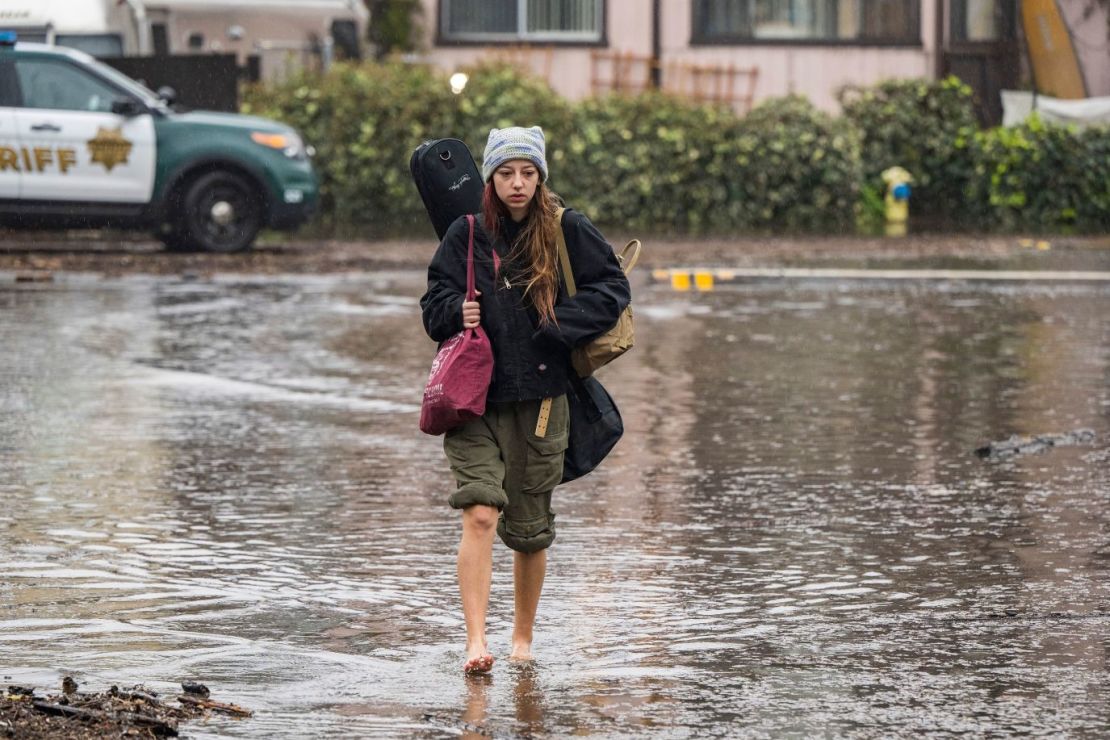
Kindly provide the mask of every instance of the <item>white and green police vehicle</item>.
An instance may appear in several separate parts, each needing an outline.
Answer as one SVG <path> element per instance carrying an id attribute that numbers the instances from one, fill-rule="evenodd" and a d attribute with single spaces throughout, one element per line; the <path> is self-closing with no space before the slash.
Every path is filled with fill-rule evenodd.
<path id="1" fill-rule="evenodd" d="M 174 112 L 165 99 L 83 52 L 56 46 L 18 42 L 13 33 L 0 31 L 0 224 L 22 228 L 114 227 L 152 229 L 169 248 L 231 252 L 248 248 L 261 228 L 293 229 L 309 217 L 317 204 L 318 186 L 306 147 L 294 129 L 263 118 L 212 112 Z"/>

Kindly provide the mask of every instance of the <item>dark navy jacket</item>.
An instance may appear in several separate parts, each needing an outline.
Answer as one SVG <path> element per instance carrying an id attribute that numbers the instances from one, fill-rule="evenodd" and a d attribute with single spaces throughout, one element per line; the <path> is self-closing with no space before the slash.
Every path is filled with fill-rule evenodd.
<path id="1" fill-rule="evenodd" d="M 520 225 L 503 218 L 500 229 L 506 237 L 493 246 L 481 225 L 481 216 L 475 218 L 475 260 L 476 288 L 480 293 L 480 323 L 490 340 L 494 355 L 494 373 L 488 396 L 490 402 L 529 400 L 557 396 L 566 392 L 571 348 L 587 343 L 612 327 L 630 301 L 630 287 L 610 245 L 585 216 L 568 208 L 563 215 L 563 229 L 577 290 L 575 297 L 568 297 L 561 279 L 555 308 L 556 322 L 540 328 L 537 312 L 524 295 L 521 266 L 510 260 L 509 244 L 519 234 Z M 428 290 L 421 299 L 424 328 L 433 341 L 442 342 L 462 330 L 461 307 L 465 296 L 468 223 L 462 216 L 449 227 L 428 269 Z M 499 268 L 495 279 L 494 249 L 498 256 Z"/>

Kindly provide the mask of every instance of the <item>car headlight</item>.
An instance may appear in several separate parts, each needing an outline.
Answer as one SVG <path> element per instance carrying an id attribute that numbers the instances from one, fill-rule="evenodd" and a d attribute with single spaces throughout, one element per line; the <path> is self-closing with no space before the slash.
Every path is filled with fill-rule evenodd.
<path id="1" fill-rule="evenodd" d="M 293 159 L 304 159 L 307 155 L 306 147 L 300 137 L 296 134 L 291 132 L 283 133 L 261 132 L 251 132 L 251 140 L 258 144 L 281 151 L 287 157 Z"/>

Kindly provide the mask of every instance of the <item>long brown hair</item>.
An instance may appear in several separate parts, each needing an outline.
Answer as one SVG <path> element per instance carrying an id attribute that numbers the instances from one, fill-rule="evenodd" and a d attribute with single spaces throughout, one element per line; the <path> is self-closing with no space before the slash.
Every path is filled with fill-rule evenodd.
<path id="1" fill-rule="evenodd" d="M 555 321 L 554 307 L 557 296 L 559 280 L 556 230 L 560 226 L 554 215 L 561 202 L 557 195 L 540 182 L 537 187 L 524 220 L 523 228 L 510 253 L 513 258 L 522 257 L 527 266 L 525 292 L 537 310 L 541 326 Z M 482 214 L 484 227 L 494 242 L 500 237 L 500 217 L 510 217 L 510 211 L 496 194 L 494 183 L 490 181 L 486 184 L 483 195 Z"/>

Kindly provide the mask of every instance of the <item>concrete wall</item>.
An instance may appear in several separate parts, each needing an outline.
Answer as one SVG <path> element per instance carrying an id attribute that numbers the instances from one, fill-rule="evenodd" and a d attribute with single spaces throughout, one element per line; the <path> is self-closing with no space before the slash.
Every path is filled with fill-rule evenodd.
<path id="1" fill-rule="evenodd" d="M 1108 38 L 1107 13 L 1106 7 L 1095 3 L 1090 17 L 1083 19 L 1086 3 L 1074 2 L 1060 2 L 1059 7 L 1064 21 L 1071 31 L 1074 48 L 1087 85 L 1089 97 L 1110 96 L 1110 38 Z"/>
<path id="2" fill-rule="evenodd" d="M 192 5 L 182 2 L 168 9 L 155 7 L 148 14 L 152 23 L 166 24 L 170 52 L 177 54 L 234 53 L 242 65 L 249 55 L 259 55 L 263 79 L 279 79 L 301 67 L 319 65 L 318 55 L 321 44 L 329 37 L 333 20 L 352 20 L 358 23 L 360 36 L 365 36 L 366 14 L 347 10 L 339 3 L 265 5 L 244 3 L 229 3 L 225 6 Z M 197 49 L 191 49 L 188 44 L 191 34 L 202 34 L 204 43 Z M 235 27 L 242 36 L 234 37 L 228 32 Z"/>

